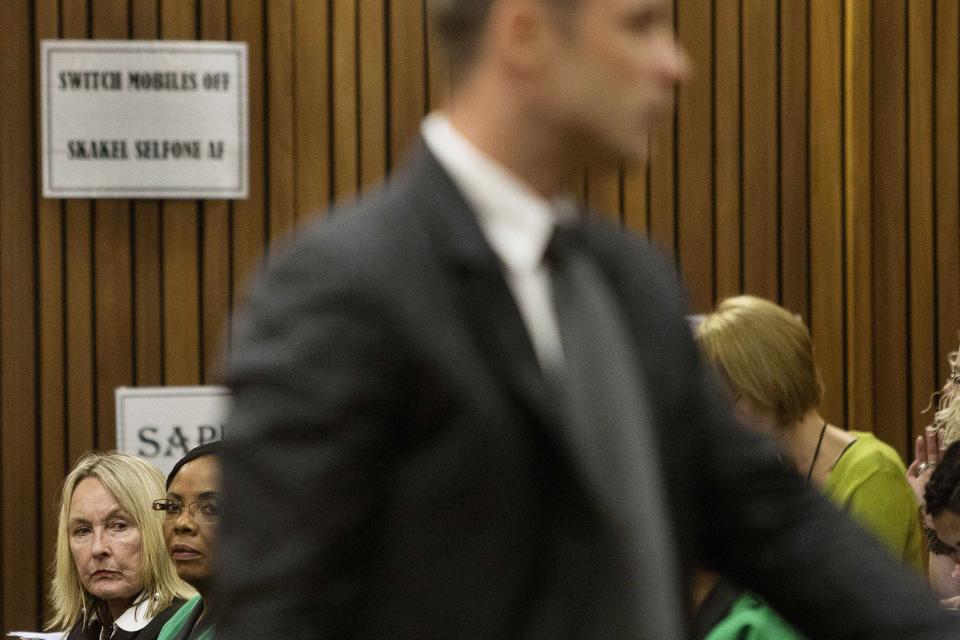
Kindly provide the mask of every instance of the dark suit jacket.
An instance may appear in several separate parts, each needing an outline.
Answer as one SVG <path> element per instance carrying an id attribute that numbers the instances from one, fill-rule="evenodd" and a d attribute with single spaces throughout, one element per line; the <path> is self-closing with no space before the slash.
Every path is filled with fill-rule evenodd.
<path id="1" fill-rule="evenodd" d="M 497 259 L 462 196 L 431 154 L 420 146 L 404 170 L 382 190 L 327 216 L 274 259 L 253 290 L 247 308 L 237 322 L 229 371 L 235 402 L 224 453 L 224 481 L 228 507 L 222 530 L 222 613 L 217 635 L 230 638 L 594 638 L 621 601 L 607 580 L 621 562 L 607 522 L 578 470 L 579 453 L 564 444 L 563 423 Z M 905 577 L 878 545 L 779 464 L 769 442 L 737 428 L 699 361 L 672 268 L 644 243 L 598 218 L 588 224 L 587 243 L 617 295 L 632 333 L 633 352 L 646 375 L 660 461 L 670 499 L 665 512 L 648 514 L 672 526 L 683 573 L 695 561 L 726 572 L 767 599 L 816 638 L 927 639 L 948 628 L 917 578 Z"/>

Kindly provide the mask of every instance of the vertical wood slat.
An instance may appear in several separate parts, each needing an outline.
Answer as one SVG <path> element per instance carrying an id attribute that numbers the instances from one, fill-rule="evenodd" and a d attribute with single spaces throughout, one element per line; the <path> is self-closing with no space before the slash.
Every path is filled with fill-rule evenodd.
<path id="1" fill-rule="evenodd" d="M 187 385 L 200 383 L 201 374 L 199 282 L 198 207 L 195 200 L 173 200 L 164 202 L 162 228 L 163 254 L 163 279 L 164 383 L 170 385 Z M 161 4 L 161 34 L 164 39 L 190 40 L 196 38 L 196 4 L 191 0 L 164 0 Z"/>
<path id="2" fill-rule="evenodd" d="M 960 74 L 960 4 L 955 0 L 938 0 L 936 5 L 935 38 L 936 99 L 935 112 L 936 145 L 934 150 L 936 161 L 934 196 L 936 204 L 936 226 L 935 235 L 937 296 L 937 361 L 939 366 L 937 380 L 941 383 L 946 377 L 949 369 L 945 353 L 956 350 L 960 336 L 960 196 L 957 177 L 960 173 L 960 137 L 957 132 L 960 121 L 960 96 L 958 92 L 958 78 Z"/>
<path id="3" fill-rule="evenodd" d="M 447 62 L 435 28 L 431 25 L 433 21 L 427 20 L 427 54 L 428 58 L 427 65 L 427 79 L 429 87 L 428 104 L 430 110 L 441 108 L 449 98 L 452 82 L 449 66 Z M 378 0 L 366 0 L 374 5 Z"/>
<path id="4" fill-rule="evenodd" d="M 231 219 L 231 204 L 226 200 L 208 200 L 203 203 L 201 259 L 201 341 L 203 369 L 201 373 L 201 382 L 209 384 L 221 381 L 222 356 L 225 351 L 225 331 L 228 311 L 231 305 L 231 272 L 229 239 Z M 227 0 L 204 0 L 201 12 L 200 37 L 205 40 L 226 40 L 228 36 L 228 11 Z"/>
<path id="5" fill-rule="evenodd" d="M 16 597 L 21 591 L 36 595 L 38 588 L 36 565 L 38 554 L 38 535 L 37 482 L 33 467 L 37 452 L 35 435 L 37 411 L 34 389 L 36 362 L 34 259 L 36 247 L 34 232 L 35 198 L 31 156 L 34 143 L 31 122 L 33 58 L 27 0 L 17 0 L 0 4 L 0 22 L 9 30 L 0 43 L 0 66 L 4 78 L 17 78 L 18 90 L 0 92 L 0 206 L 0 323 L 0 361 L 4 365 L 0 373 L 0 474 L 0 513 L 4 522 L 9 523 L 0 534 L 0 559 L 3 563 L 2 590 L 2 617 L 8 625 L 29 624 L 38 616 L 36 596 L 23 599 Z"/>
<path id="6" fill-rule="evenodd" d="M 98 427 L 96 445 L 100 449 L 113 449 L 116 445 L 116 435 L 113 427 L 115 412 L 114 391 L 117 386 L 133 384 L 133 352 L 132 265 L 130 241 L 130 202 L 126 200 L 104 199 L 96 202 L 94 208 L 94 315 L 96 390 L 96 423 Z M 93 4 L 92 24 L 92 37 L 98 39 L 124 39 L 128 37 L 129 3 L 125 0 L 110 0 Z"/>
<path id="7" fill-rule="evenodd" d="M 387 150 L 384 142 L 387 137 L 387 63 L 385 29 L 386 25 L 385 5 L 380 0 L 360 0 L 359 5 L 359 106 L 359 178 L 361 187 L 370 187 L 382 180 L 387 171 Z M 443 90 L 435 85 L 440 81 L 431 74 L 431 92 Z"/>
<path id="8" fill-rule="evenodd" d="M 39 408 L 39 503 L 40 507 L 38 564 L 40 587 L 38 597 L 40 615 L 46 619 L 48 611 L 48 574 L 44 571 L 53 561 L 57 531 L 59 490 L 68 463 L 66 459 L 66 402 L 64 296 L 64 217 L 62 201 L 39 198 L 37 205 L 38 300 L 39 330 L 39 387 L 37 395 Z M 60 9 L 57 0 L 45 0 L 35 3 L 34 30 L 35 42 L 58 37 Z M 41 174 L 41 139 L 35 140 L 34 175 Z M 38 80 L 33 88 L 36 104 L 40 104 L 41 91 Z M 0 623 L 0 631 L 6 627 Z"/>
<path id="9" fill-rule="evenodd" d="M 750 293 L 775 300 L 779 300 L 778 283 L 778 182 L 777 153 L 778 143 L 777 120 L 777 4 L 763 0 L 744 0 L 742 30 L 743 54 L 743 182 L 744 288 Z"/>
<path id="10" fill-rule="evenodd" d="M 161 243 L 162 213 L 160 203 L 155 200 L 138 200 L 133 203 L 132 232 L 133 236 L 134 304 L 134 358 L 135 362 L 134 383 L 141 386 L 156 386 L 162 384 L 163 378 L 162 264 Z M 132 39 L 155 39 L 159 37 L 160 28 L 158 22 L 158 0 L 134 0 L 131 6 Z"/>
<path id="11" fill-rule="evenodd" d="M 683 277 L 688 287 L 691 307 L 694 312 L 705 313 L 711 309 L 714 297 L 714 278 L 713 169 L 714 165 L 712 116 L 713 80 L 711 73 L 713 48 L 712 0 L 682 0 L 677 7 L 678 38 L 685 43 L 695 73 L 679 90 L 678 131 L 678 259 Z"/>
<path id="12" fill-rule="evenodd" d="M 621 220 L 621 189 L 620 170 L 616 167 L 593 166 L 587 169 L 586 182 L 587 206 L 599 213 L 617 221 Z"/>
<path id="13" fill-rule="evenodd" d="M 742 291 L 742 229 L 741 162 L 742 158 L 741 135 L 742 112 L 741 101 L 741 0 L 717 0 L 715 6 L 715 35 L 714 126 L 715 159 L 714 163 L 715 251 L 716 297 L 718 301 Z"/>
<path id="14" fill-rule="evenodd" d="M 267 86 L 269 145 L 267 175 L 269 199 L 269 232 L 271 241 L 280 241 L 293 227 L 295 219 L 295 176 L 294 119 L 296 79 L 293 55 L 293 0 L 275 0 L 266 4 L 267 12 Z"/>
<path id="15" fill-rule="evenodd" d="M 390 155 L 389 161 L 392 167 L 401 162 L 419 130 L 419 124 L 426 106 L 425 71 L 423 67 L 424 56 L 424 0 L 388 0 L 390 20 L 388 26 L 390 38 L 389 49 L 390 69 Z"/>
<path id="16" fill-rule="evenodd" d="M 305 218 L 328 205 L 331 191 L 330 176 L 330 126 L 331 118 L 328 106 L 330 98 L 328 80 L 330 72 L 329 48 L 330 30 L 328 9 L 325 5 L 306 0 L 300 0 L 294 5 L 295 57 L 297 85 L 296 98 L 296 158 L 297 214 L 299 218 Z"/>
<path id="17" fill-rule="evenodd" d="M 845 425 L 850 429 L 869 430 L 874 423 L 873 402 L 874 383 L 872 325 L 873 319 L 871 187 L 872 182 L 870 129 L 871 123 L 870 84 L 871 44 L 871 9 L 869 4 L 854 0 L 846 0 L 845 7 L 846 38 L 844 79 L 845 125 L 845 206 L 846 276 L 847 360 L 846 364 L 847 410 Z"/>
<path id="18" fill-rule="evenodd" d="M 134 272 L 134 287 L 135 291 L 134 310 L 135 360 L 135 381 L 137 385 L 146 386 L 162 385 L 163 379 L 163 341 L 162 296 L 163 289 L 161 245 L 162 211 L 158 201 L 137 201 L 134 206 L 133 232 Z"/>
<path id="19" fill-rule="evenodd" d="M 649 226 L 648 187 L 648 166 L 644 164 L 633 164 L 624 168 L 623 183 L 623 205 L 622 220 L 625 227 L 639 234 L 647 234 Z"/>
<path id="20" fill-rule="evenodd" d="M 911 398 L 909 420 L 912 434 L 920 434 L 931 416 L 920 413 L 928 406 L 931 393 L 937 387 L 935 375 L 936 369 L 934 307 L 935 301 L 933 181 L 933 41 L 933 0 L 911 0 L 908 4 L 907 60 L 908 96 L 907 116 L 908 124 L 908 174 L 907 195 L 909 224 L 908 235 L 908 263 L 910 380 Z"/>
<path id="21" fill-rule="evenodd" d="M 651 148 L 648 172 L 647 194 L 649 237 L 662 250 L 671 257 L 676 256 L 676 230 L 675 157 L 676 153 L 674 135 L 677 115 L 675 110 L 670 120 L 651 132 Z M 675 21 L 677 0 L 671 0 L 668 4 Z"/>
<path id="22" fill-rule="evenodd" d="M 249 193 L 247 199 L 236 201 L 233 206 L 232 235 L 232 299 L 234 307 L 242 303 L 248 282 L 262 258 L 265 236 L 265 215 L 264 148 L 266 135 L 264 117 L 264 79 L 263 3 L 230 1 L 231 39 L 248 43 L 248 139 Z"/>
<path id="23" fill-rule="evenodd" d="M 824 385 L 824 394 L 821 406 L 825 419 L 841 423 L 845 416 L 843 317 L 844 303 L 842 165 L 842 6 L 833 0 L 810 0 L 811 74 L 818 79 L 810 88 L 810 268 L 811 305 L 809 320 L 817 359 Z"/>
<path id="24" fill-rule="evenodd" d="M 84 200 L 67 200 L 64 204 L 66 211 L 65 240 L 66 272 L 66 337 L 68 465 L 72 465 L 80 455 L 94 447 L 95 439 L 94 393 L 93 286 L 92 238 L 92 202 Z M 88 3 L 84 0 L 62 0 L 63 38 L 86 38 L 89 29 Z"/>
<path id="25" fill-rule="evenodd" d="M 808 25 L 809 9 L 808 0 L 793 0 L 780 4 L 780 71 L 779 76 L 780 98 L 780 161 L 779 172 L 781 220 L 780 227 L 780 294 L 782 304 L 806 319 L 810 319 L 809 298 L 809 199 L 808 116 L 809 106 L 808 63 L 810 52 L 808 44 L 809 32 Z"/>
<path id="26" fill-rule="evenodd" d="M 906 53 L 904 49 L 906 17 L 904 3 L 890 2 L 883 5 L 883 19 L 874 19 L 871 45 L 873 86 L 871 91 L 873 185 L 874 243 L 872 270 L 874 281 L 873 308 L 883 312 L 874 314 L 873 334 L 874 348 L 874 434 L 902 450 L 905 446 L 904 425 L 908 424 L 908 339 L 906 322 L 907 312 L 905 225 L 906 202 L 905 93 Z"/>
<path id="27" fill-rule="evenodd" d="M 333 134 L 334 200 L 341 200 L 355 193 L 359 184 L 358 148 L 358 119 L 357 106 L 358 102 L 357 69 L 357 9 L 356 0 L 333 0 L 333 21 L 332 38 L 333 44 L 332 61 L 333 85 L 332 102 Z"/>

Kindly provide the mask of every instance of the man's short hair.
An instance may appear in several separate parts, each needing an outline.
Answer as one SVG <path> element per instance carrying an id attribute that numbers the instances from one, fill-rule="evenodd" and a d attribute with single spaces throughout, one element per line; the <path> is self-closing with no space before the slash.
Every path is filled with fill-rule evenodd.
<path id="1" fill-rule="evenodd" d="M 724 300 L 713 313 L 707 315 L 697 329 L 697 338 L 708 361 L 736 396 L 745 398 L 758 408 L 775 416 L 778 427 L 788 427 L 810 410 L 818 407 L 822 391 L 819 373 L 815 365 L 811 338 L 808 329 L 796 315 L 770 301 L 752 296 L 739 296 Z"/>
<path id="2" fill-rule="evenodd" d="M 955 443 L 950 446 L 934 469 L 924 491 L 924 499 L 926 511 L 932 516 L 937 516 L 945 510 L 960 514 L 960 443 Z"/>
<path id="3" fill-rule="evenodd" d="M 475 60 L 491 8 L 496 0 L 429 0 L 429 7 L 432 21 L 440 42 L 446 51 L 449 65 L 455 80 Z M 558 8 L 569 8 L 576 5 L 581 0 L 541 0 L 548 6 Z"/>

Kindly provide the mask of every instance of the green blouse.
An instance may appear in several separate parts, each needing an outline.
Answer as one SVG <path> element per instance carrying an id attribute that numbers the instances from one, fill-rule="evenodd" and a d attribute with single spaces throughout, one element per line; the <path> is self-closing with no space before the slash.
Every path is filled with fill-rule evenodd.
<path id="1" fill-rule="evenodd" d="M 805 640 L 804 636 L 794 629 L 773 610 L 753 595 L 746 593 L 735 600 L 728 615 L 715 626 L 703 640 Z"/>
<path id="2" fill-rule="evenodd" d="M 917 514 L 918 505 L 912 491 L 905 478 L 906 469 L 898 453 L 871 433 L 850 431 L 857 439 L 842 455 L 827 480 L 824 491 L 829 498 L 875 535 L 906 565 L 912 567 L 919 573 L 923 573 L 922 535 Z"/>
<path id="3" fill-rule="evenodd" d="M 163 627 L 157 637 L 157 640 L 172 640 L 177 637 L 184 627 L 184 626 L 193 622 L 193 614 L 195 609 L 201 602 L 201 598 L 199 595 L 192 598 L 180 607 L 180 608 Z M 212 626 L 199 635 L 197 640 L 213 640 L 214 636 Z"/>

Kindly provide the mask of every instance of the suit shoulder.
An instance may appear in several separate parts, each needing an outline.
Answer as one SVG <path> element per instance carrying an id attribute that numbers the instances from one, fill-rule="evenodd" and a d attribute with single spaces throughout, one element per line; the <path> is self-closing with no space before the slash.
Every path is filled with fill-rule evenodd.
<path id="1" fill-rule="evenodd" d="M 642 293 L 647 299 L 658 299 L 663 306 L 678 314 L 686 313 L 686 296 L 674 262 L 667 257 L 659 247 L 632 231 L 595 215 L 590 224 L 594 250 L 616 285 L 626 292 Z"/>
<path id="2" fill-rule="evenodd" d="M 415 242 L 415 232 L 402 222 L 405 204 L 401 195 L 396 190 L 386 187 L 364 195 L 355 201 L 341 204 L 317 216 L 295 233 L 281 241 L 265 262 L 265 277 L 270 278 L 291 272 L 317 274 L 340 274 L 374 272 L 383 265 L 395 264 L 400 257 L 411 252 L 402 248 Z"/>

